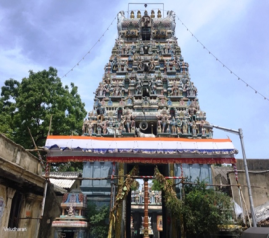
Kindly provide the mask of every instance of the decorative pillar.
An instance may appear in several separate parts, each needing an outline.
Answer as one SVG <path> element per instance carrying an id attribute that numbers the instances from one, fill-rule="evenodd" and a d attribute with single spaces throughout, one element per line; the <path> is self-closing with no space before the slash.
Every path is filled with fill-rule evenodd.
<path id="1" fill-rule="evenodd" d="M 177 225 L 175 217 L 172 217 L 171 215 L 171 225 L 172 237 L 177 237 Z M 174 175 L 175 177 L 174 168 L 174 164 L 169 164 L 169 176 L 173 177 Z M 171 180 L 173 184 L 175 180 L 173 179 L 171 179 Z"/>
<path id="2" fill-rule="evenodd" d="M 149 203 L 148 198 L 148 179 L 144 179 L 144 238 L 149 238 L 148 221 L 148 201 Z"/>
<path id="3" fill-rule="evenodd" d="M 115 237 L 119 238 L 122 237 L 121 231 L 122 215 L 122 204 L 119 204 L 118 210 L 117 213 L 118 216 L 116 220 L 115 229 Z M 119 188 L 119 187 L 123 185 L 124 179 L 124 163 L 119 163 L 118 173 L 119 177 L 118 182 L 118 190 Z"/>

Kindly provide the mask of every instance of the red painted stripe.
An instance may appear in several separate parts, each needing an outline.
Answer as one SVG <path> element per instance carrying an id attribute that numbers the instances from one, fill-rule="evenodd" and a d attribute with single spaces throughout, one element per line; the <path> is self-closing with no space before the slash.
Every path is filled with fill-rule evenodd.
<path id="1" fill-rule="evenodd" d="M 90 156 L 92 157 L 86 156 L 51 156 L 53 157 L 47 156 L 47 161 L 48 163 L 57 162 L 83 162 L 90 161 L 88 162 L 103 161 L 117 162 L 126 163 L 138 163 L 159 164 L 175 163 L 198 164 L 221 164 L 226 163 L 233 164 L 236 162 L 235 158 L 231 157 L 232 158 L 156 158 L 152 157 L 142 158 L 137 157 L 139 158 L 120 157 L 122 158 L 113 157 L 99 156 L 101 157 Z"/>

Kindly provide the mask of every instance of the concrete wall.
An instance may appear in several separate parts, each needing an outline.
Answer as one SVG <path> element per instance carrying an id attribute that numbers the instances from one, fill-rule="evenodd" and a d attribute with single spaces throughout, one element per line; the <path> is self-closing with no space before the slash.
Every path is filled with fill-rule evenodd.
<path id="1" fill-rule="evenodd" d="M 32 237 L 31 238 L 37 237 L 39 228 L 39 221 L 41 209 L 42 197 L 31 193 L 23 194 L 23 200 L 19 215 L 20 219 L 18 228 L 23 229 L 23 231 L 18 231 L 7 230 L 8 226 L 11 206 L 12 206 L 12 200 L 16 191 L 13 189 L 6 186 L 0 185 L 0 198 L 3 198 L 4 202 L 4 210 L 3 215 L 1 220 L 0 218 L 0 237 L 3 238 Z M 26 216 L 26 212 L 31 211 L 30 218 Z"/>
<path id="2" fill-rule="evenodd" d="M 45 179 L 41 175 L 41 167 L 38 159 L 21 147 L 0 133 L 0 197 L 4 201 L 3 212 L 0 222 L 0 238 L 6 238 L 29 237 L 34 238 L 38 236 L 39 225 L 40 223 L 41 208 Z M 10 212 L 14 196 L 17 192 L 22 194 L 21 201 L 21 207 L 18 209 L 19 213 L 19 220 L 18 227 L 20 230 L 12 230 L 8 230 Z"/>
<path id="3" fill-rule="evenodd" d="M 249 174 L 252 192 L 254 207 L 256 207 L 264 204 L 268 202 L 269 200 L 269 172 L 254 172 L 250 171 Z M 246 186 L 246 179 L 245 172 L 239 170 L 238 175 L 238 180 L 240 184 L 240 185 L 244 185 L 242 188 L 243 195 L 245 200 L 248 211 L 250 211 L 248 190 Z M 238 205 L 239 204 L 241 207 L 238 189 L 236 186 L 231 187 L 234 199 Z M 230 179 L 230 184 L 235 185 L 236 183 L 235 176 L 234 172 L 229 172 L 228 175 L 229 181 Z"/>
<path id="4" fill-rule="evenodd" d="M 269 170 L 269 159 L 247 159 L 248 169 L 250 170 L 254 170 L 254 171 L 258 170 L 262 171 L 263 170 Z M 242 159 L 237 159 L 236 163 L 237 165 L 237 169 L 240 170 L 244 170 L 244 166 L 243 161 Z"/>
<path id="5" fill-rule="evenodd" d="M 48 186 L 46 199 L 44 213 L 43 217 L 40 224 L 39 236 L 37 237 L 42 238 L 53 238 L 54 236 L 54 230 L 51 226 L 56 217 L 59 217 L 61 214 L 61 207 L 60 205 L 62 201 L 62 196 L 57 196 L 54 191 L 54 187 L 53 184 L 49 184 Z"/>
<path id="6" fill-rule="evenodd" d="M 22 168 L 29 172 L 37 175 L 41 175 L 42 169 L 38 159 L 30 153 L 26 151 L 23 147 L 17 144 L 10 140 L 2 134 L 0 134 L 0 157 L 3 158 L 8 161 L 16 164 Z"/>

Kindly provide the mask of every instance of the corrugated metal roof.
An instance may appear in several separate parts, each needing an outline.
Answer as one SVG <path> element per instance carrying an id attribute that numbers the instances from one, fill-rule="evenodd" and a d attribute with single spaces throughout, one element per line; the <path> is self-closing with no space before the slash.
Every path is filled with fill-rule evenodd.
<path id="1" fill-rule="evenodd" d="M 62 188 L 71 188 L 74 183 L 78 177 L 82 175 L 82 173 L 80 172 L 50 172 L 50 176 L 58 177 L 62 177 L 71 178 L 69 179 L 58 179 L 50 178 L 50 182 Z M 45 175 L 44 172 L 43 175 Z"/>

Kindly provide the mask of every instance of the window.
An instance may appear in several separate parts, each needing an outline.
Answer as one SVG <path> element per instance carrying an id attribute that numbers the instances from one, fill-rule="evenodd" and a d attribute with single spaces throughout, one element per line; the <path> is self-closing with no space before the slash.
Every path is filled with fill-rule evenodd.
<path id="1" fill-rule="evenodd" d="M 23 194 L 17 191 L 16 192 L 13 198 L 10 212 L 9 221 L 8 227 L 11 228 L 17 227 L 18 228 L 20 216 L 21 207 L 23 200 Z"/>

